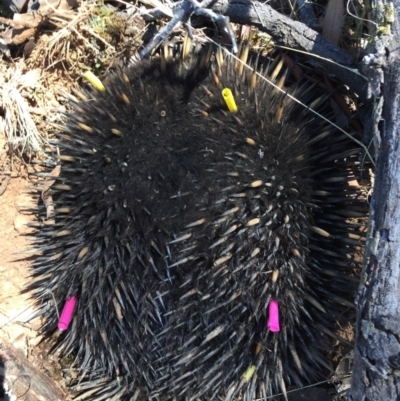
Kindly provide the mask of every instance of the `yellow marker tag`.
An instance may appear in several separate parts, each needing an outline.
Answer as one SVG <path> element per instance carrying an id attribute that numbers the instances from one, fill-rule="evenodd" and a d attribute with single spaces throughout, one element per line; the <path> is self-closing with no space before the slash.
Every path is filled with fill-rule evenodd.
<path id="1" fill-rule="evenodd" d="M 238 109 L 237 106 L 235 102 L 235 100 L 231 91 L 229 88 L 224 88 L 222 91 L 222 95 L 225 101 L 229 111 L 233 113 L 236 113 Z"/>
<path id="2" fill-rule="evenodd" d="M 105 92 L 106 89 L 100 79 L 94 75 L 91 71 L 86 71 L 83 75 L 85 79 L 91 83 L 95 89 L 99 91 L 100 92 Z"/>
<path id="3" fill-rule="evenodd" d="M 256 369 L 256 367 L 255 365 L 251 365 L 242 375 L 241 378 L 242 378 L 246 381 L 244 382 L 249 382 L 249 381 L 253 375 Z"/>

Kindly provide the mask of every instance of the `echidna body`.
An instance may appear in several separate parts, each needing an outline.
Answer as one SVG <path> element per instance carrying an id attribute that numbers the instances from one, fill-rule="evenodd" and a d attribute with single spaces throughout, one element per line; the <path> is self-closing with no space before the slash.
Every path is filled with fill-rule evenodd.
<path id="1" fill-rule="evenodd" d="M 203 54 L 141 62 L 110 79 L 106 92 L 79 102 L 68 116 L 63 133 L 59 135 L 59 154 L 50 165 L 62 167 L 49 190 L 55 206 L 55 224 L 47 225 L 36 234 L 41 254 L 34 263 L 34 288 L 40 314 L 47 318 L 43 331 L 54 330 L 65 301 L 73 295 L 78 299 L 71 325 L 57 340 L 60 355 L 74 355 L 74 366 L 85 376 L 75 388 L 79 393 L 78 400 L 185 399 L 256 399 L 285 390 L 287 384 L 299 385 L 317 380 L 329 367 L 326 357 L 336 325 L 349 307 L 355 280 L 347 279 L 358 265 L 351 256 L 358 245 L 359 227 L 347 219 L 366 216 L 366 206 L 359 196 L 359 189 L 348 184 L 358 173 L 360 149 L 345 135 L 320 122 L 305 123 L 315 118 L 292 107 L 286 97 L 272 92 L 271 87 L 253 71 L 218 53 L 214 58 L 208 50 Z M 220 93 L 224 87 L 232 90 L 239 111 L 230 113 Z M 278 305 L 278 328 L 270 330 L 271 305 Z M 290 124 L 295 110 L 299 114 L 297 126 Z M 274 121 L 283 107 L 284 122 Z"/>

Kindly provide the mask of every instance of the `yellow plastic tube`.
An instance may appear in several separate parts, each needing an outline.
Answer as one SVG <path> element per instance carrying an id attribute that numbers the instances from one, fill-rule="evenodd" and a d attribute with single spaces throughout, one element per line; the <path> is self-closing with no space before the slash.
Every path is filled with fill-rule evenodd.
<path id="1" fill-rule="evenodd" d="M 100 92 L 105 92 L 106 89 L 100 79 L 94 75 L 91 71 L 86 71 L 83 75 L 84 78 L 92 84 L 94 88 Z"/>
<path id="2" fill-rule="evenodd" d="M 228 88 L 224 88 L 222 91 L 222 95 L 225 101 L 229 111 L 233 113 L 236 113 L 238 109 L 234 98 L 232 93 L 230 89 Z"/>
<path id="3" fill-rule="evenodd" d="M 245 382 L 249 382 L 249 381 L 253 375 L 256 370 L 256 366 L 255 365 L 251 365 L 242 375 L 241 377 Z"/>

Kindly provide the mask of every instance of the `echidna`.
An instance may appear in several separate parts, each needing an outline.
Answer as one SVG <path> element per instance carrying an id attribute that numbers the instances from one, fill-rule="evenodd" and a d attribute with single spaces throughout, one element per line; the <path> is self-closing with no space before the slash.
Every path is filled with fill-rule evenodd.
<path id="1" fill-rule="evenodd" d="M 289 98 L 274 91 L 258 72 L 269 73 L 270 65 L 245 68 L 241 62 L 209 48 L 183 57 L 180 52 L 136 64 L 110 78 L 105 93 L 85 96 L 66 117 L 66 123 L 54 144 L 58 149 L 47 166 L 60 168 L 60 174 L 48 174 L 45 181 L 55 181 L 48 191 L 54 202 L 55 221 L 36 232 L 38 255 L 34 262 L 34 297 L 38 302 L 39 314 L 46 318 L 43 331 L 54 331 L 64 304 L 76 303 L 71 325 L 57 338 L 58 353 L 74 357 L 73 365 L 80 373 L 77 400 L 196 399 L 252 400 L 285 391 L 287 385 L 314 382 L 330 370 L 328 359 L 338 322 L 346 321 L 346 312 L 352 305 L 358 262 L 354 256 L 362 238 L 360 218 L 365 218 L 368 210 L 359 188 L 348 183 L 361 176 L 360 162 L 363 150 L 346 135 L 291 103 Z M 313 90 L 299 85 L 296 92 L 308 102 L 321 103 Z M 229 110 L 220 91 L 231 89 L 238 111 Z"/>

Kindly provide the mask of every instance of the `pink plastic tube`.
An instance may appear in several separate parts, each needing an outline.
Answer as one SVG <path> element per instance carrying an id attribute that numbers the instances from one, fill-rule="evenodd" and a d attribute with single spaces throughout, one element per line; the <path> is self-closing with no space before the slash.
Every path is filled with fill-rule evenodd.
<path id="1" fill-rule="evenodd" d="M 58 329 L 63 331 L 68 329 L 70 323 L 72 319 L 73 312 L 77 301 L 77 297 L 74 295 L 67 299 L 64 305 L 58 324 Z"/>
<path id="2" fill-rule="evenodd" d="M 272 299 L 269 304 L 269 312 L 268 321 L 267 325 L 269 330 L 272 332 L 278 332 L 280 331 L 279 312 L 278 301 Z"/>

